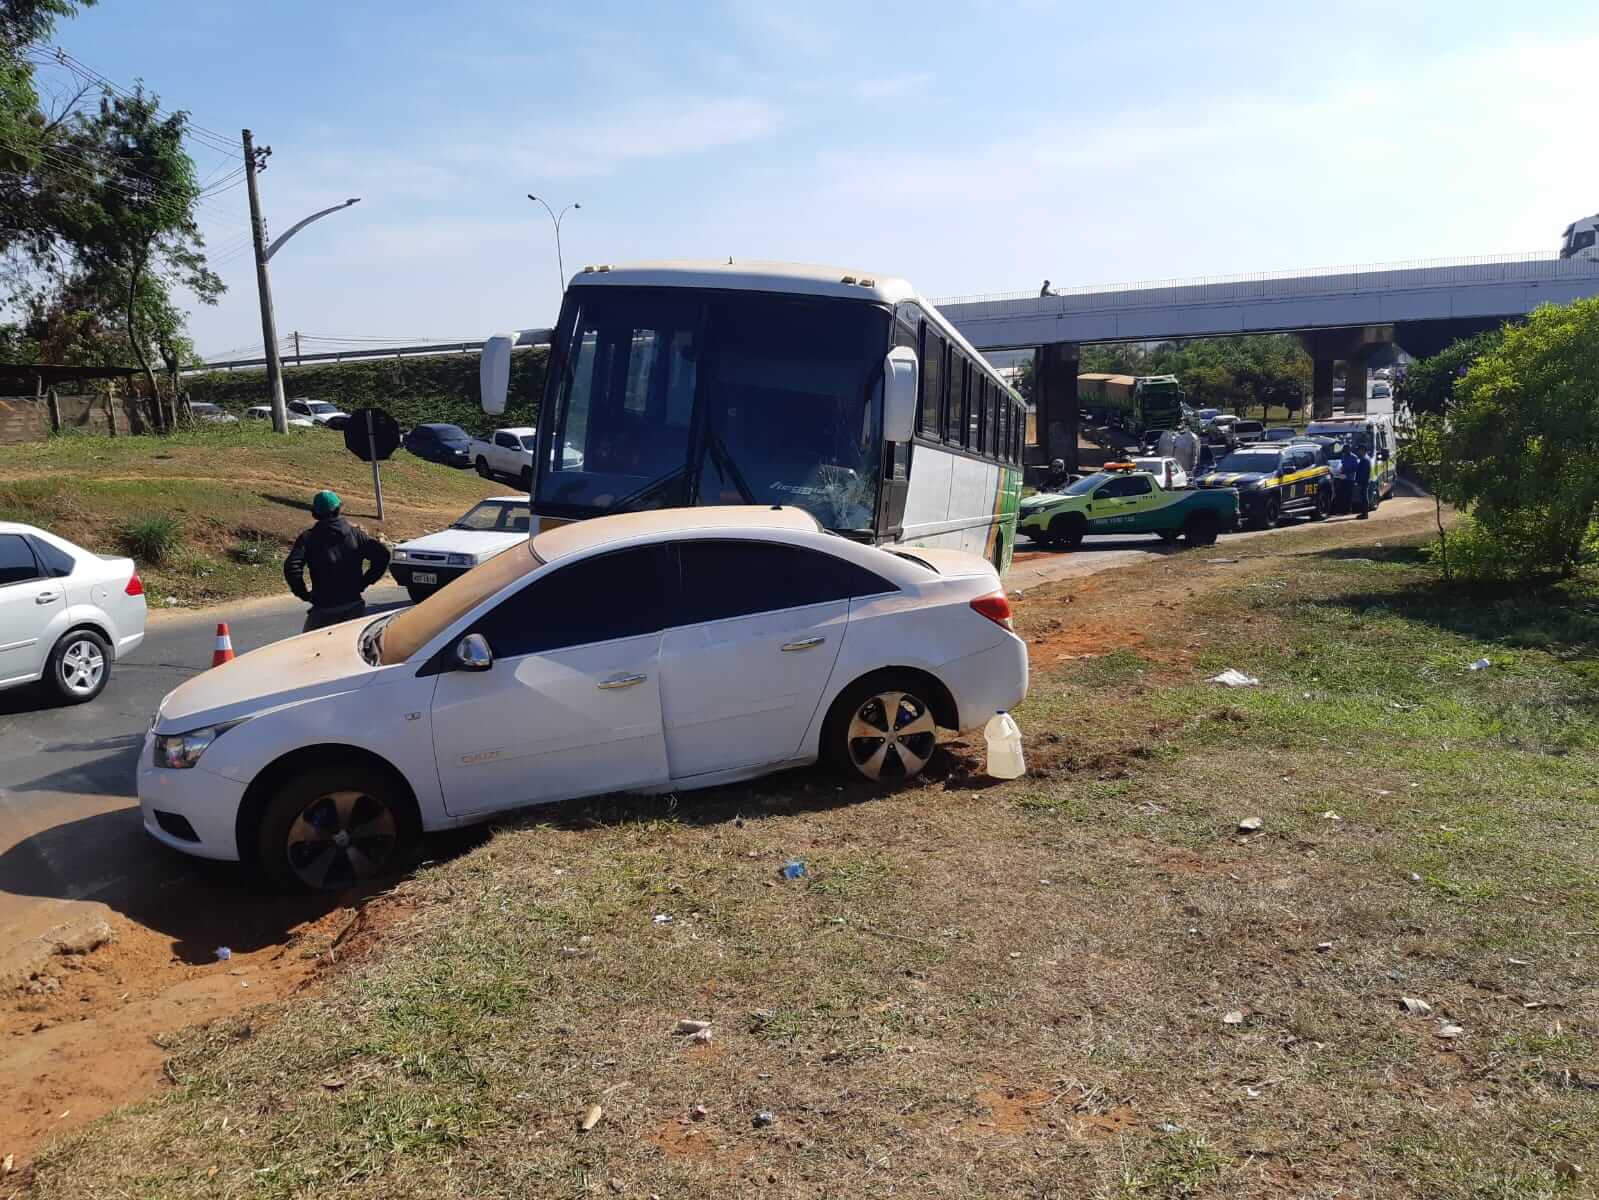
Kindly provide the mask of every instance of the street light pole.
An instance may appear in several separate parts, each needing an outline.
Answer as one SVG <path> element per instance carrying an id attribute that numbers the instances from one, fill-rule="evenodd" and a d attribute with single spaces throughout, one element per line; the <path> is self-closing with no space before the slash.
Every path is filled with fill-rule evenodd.
<path id="1" fill-rule="evenodd" d="M 349 198 L 342 203 L 313 213 L 292 226 L 268 246 L 266 242 L 266 228 L 261 216 L 256 177 L 271 152 L 270 147 L 256 151 L 250 129 L 244 129 L 242 134 L 253 242 L 254 246 L 269 394 L 273 428 L 276 433 L 286 434 L 288 427 L 282 363 L 277 337 L 268 266 L 269 259 L 295 234 L 314 221 L 358 203 L 359 197 Z"/>
<path id="2" fill-rule="evenodd" d="M 529 192 L 528 199 L 542 205 L 551 218 L 554 227 L 558 261 L 559 285 L 564 296 L 567 284 L 567 278 L 564 271 L 564 261 L 561 242 L 561 225 L 567 212 L 574 209 L 581 209 L 581 204 L 574 202 L 563 207 L 558 215 L 552 210 L 547 202 Z"/>

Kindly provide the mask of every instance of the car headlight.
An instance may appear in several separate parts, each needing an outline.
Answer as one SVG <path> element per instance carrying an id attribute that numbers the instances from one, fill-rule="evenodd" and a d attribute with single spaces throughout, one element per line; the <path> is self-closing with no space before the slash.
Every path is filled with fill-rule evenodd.
<path id="1" fill-rule="evenodd" d="M 399 548 L 392 550 L 392 560 L 399 562 L 409 561 L 410 555 L 409 551 Z"/>
<path id="2" fill-rule="evenodd" d="M 243 721 L 238 720 L 176 734 L 165 735 L 157 734 L 154 739 L 153 759 L 155 766 L 170 769 L 188 769 L 196 765 L 203 754 L 217 738 Z"/>
<path id="3" fill-rule="evenodd" d="M 475 556 L 466 554 L 455 554 L 453 553 L 448 555 L 447 562 L 448 566 L 470 567 L 475 566 L 477 561 Z"/>

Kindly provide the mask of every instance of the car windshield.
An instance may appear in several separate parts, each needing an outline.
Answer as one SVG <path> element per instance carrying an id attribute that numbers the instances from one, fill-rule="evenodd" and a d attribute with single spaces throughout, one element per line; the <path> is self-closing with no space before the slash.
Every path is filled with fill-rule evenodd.
<path id="1" fill-rule="evenodd" d="M 313 402 L 307 402 L 308 409 L 314 413 L 332 413 L 338 411 L 335 405 L 327 402 Z"/>
<path id="2" fill-rule="evenodd" d="M 1266 431 L 1266 437 L 1271 440 L 1280 441 L 1287 441 L 1293 439 L 1296 435 L 1295 431 L 1290 428 L 1275 428 Z"/>
<path id="3" fill-rule="evenodd" d="M 411 608 L 403 610 L 375 631 L 374 646 L 378 663 L 387 666 L 405 662 L 441 632 L 486 600 L 545 564 L 533 551 L 530 542 L 516 545 L 475 568 L 462 574 Z"/>
<path id="4" fill-rule="evenodd" d="M 456 426 L 445 424 L 436 424 L 421 427 L 430 431 L 443 443 L 450 445 L 464 444 L 470 441 L 463 430 Z"/>
<path id="5" fill-rule="evenodd" d="M 1073 483 L 1065 490 L 1064 494 L 1075 496 L 1090 493 L 1109 477 L 1106 473 L 1100 472 L 1085 477 Z"/>
<path id="6" fill-rule="evenodd" d="M 1346 448 L 1353 447 L 1359 454 L 1370 450 L 1372 443 L 1371 431 L 1367 428 L 1346 427 L 1333 430 L 1319 430 L 1312 428 L 1311 433 L 1321 433 L 1341 441 Z"/>
<path id="7" fill-rule="evenodd" d="M 1218 465 L 1216 471 L 1224 473 L 1271 473 L 1276 471 L 1281 460 L 1279 454 L 1242 451 L 1227 455 Z"/>
<path id="8" fill-rule="evenodd" d="M 883 358 L 888 346 L 889 312 L 866 301 L 686 289 L 589 286 L 570 291 L 558 336 L 559 378 L 553 390 L 552 416 L 540 428 L 536 498 L 540 511 L 572 516 L 701 504 L 783 504 L 803 507 L 833 531 L 865 531 L 874 526 L 881 458 L 880 421 Z"/>
<path id="9" fill-rule="evenodd" d="M 1235 431 L 1242 433 L 1261 433 L 1264 427 L 1259 421 L 1237 421 L 1234 426 Z"/>
<path id="10" fill-rule="evenodd" d="M 455 529 L 486 532 L 528 532 L 530 523 L 530 504 L 526 501 L 511 501 L 489 500 L 481 502 L 449 527 Z"/>
<path id="11" fill-rule="evenodd" d="M 203 414 L 213 414 L 219 411 L 218 406 L 212 403 L 196 402 L 191 402 L 190 407 L 192 412 Z"/>

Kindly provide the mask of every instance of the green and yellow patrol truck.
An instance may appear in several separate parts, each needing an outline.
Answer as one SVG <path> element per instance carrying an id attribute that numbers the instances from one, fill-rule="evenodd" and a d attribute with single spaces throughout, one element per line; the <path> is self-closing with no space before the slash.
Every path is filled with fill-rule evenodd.
<path id="1" fill-rule="evenodd" d="M 1076 547 L 1087 534 L 1152 533 L 1171 543 L 1181 537 L 1190 545 L 1212 545 L 1220 533 L 1235 528 L 1239 514 L 1238 493 L 1230 489 L 1192 490 L 1188 489 L 1166 490 L 1154 475 L 1128 462 L 1107 463 L 1101 471 L 1076 481 L 1060 493 L 1035 494 L 1021 500 L 1018 531 L 1035 542 L 1058 547 Z"/>
<path id="2" fill-rule="evenodd" d="M 1241 448 L 1227 455 L 1212 471 L 1196 480 L 1197 489 L 1234 491 L 1245 522 L 1259 529 L 1275 526 L 1284 514 L 1299 513 L 1320 521 L 1330 513 L 1335 496 L 1331 473 L 1313 445 L 1260 443 Z"/>

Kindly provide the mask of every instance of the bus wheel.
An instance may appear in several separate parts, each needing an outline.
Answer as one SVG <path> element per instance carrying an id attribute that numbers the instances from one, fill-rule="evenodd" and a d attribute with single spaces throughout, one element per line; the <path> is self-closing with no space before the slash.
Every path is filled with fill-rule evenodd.
<path id="1" fill-rule="evenodd" d="M 1194 547 L 1211 545 L 1216 542 L 1220 528 L 1218 519 L 1213 513 L 1203 512 L 1191 517 L 1185 525 L 1184 536 L 1188 545 Z"/>
<path id="2" fill-rule="evenodd" d="M 1081 514 L 1067 513 L 1056 517 L 1050 523 L 1048 533 L 1051 546 L 1072 549 L 1080 546 L 1086 533 L 1086 520 Z"/>

